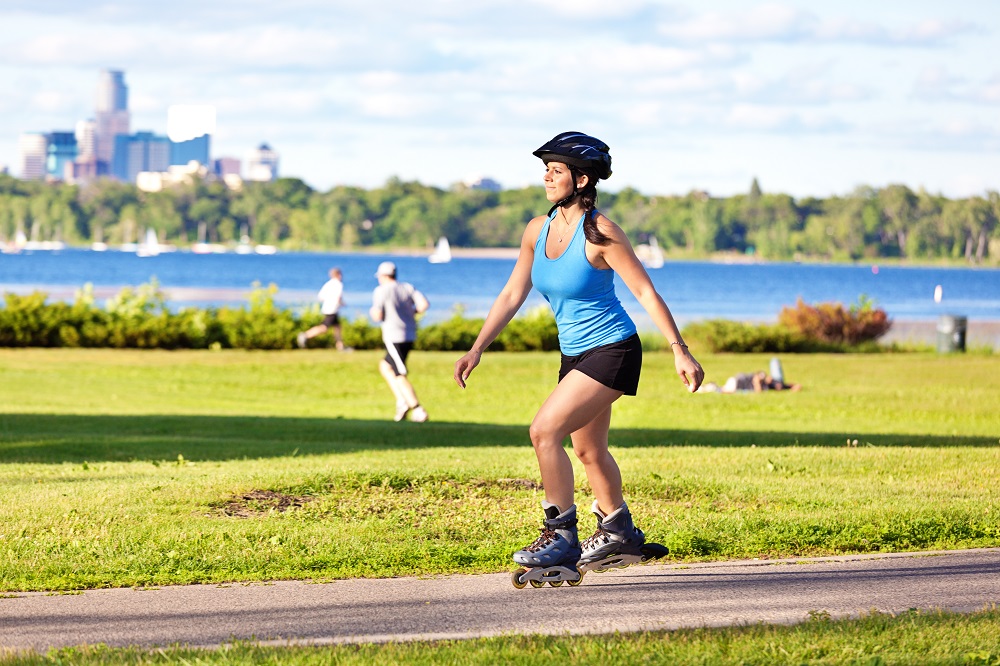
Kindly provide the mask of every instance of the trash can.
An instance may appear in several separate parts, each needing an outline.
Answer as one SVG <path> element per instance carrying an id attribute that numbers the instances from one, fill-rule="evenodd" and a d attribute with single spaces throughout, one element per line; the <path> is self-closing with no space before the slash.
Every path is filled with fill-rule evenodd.
<path id="1" fill-rule="evenodd" d="M 962 352 L 966 351 L 966 341 L 967 319 L 965 316 L 952 315 L 941 315 L 937 325 L 937 350 L 939 353 Z"/>

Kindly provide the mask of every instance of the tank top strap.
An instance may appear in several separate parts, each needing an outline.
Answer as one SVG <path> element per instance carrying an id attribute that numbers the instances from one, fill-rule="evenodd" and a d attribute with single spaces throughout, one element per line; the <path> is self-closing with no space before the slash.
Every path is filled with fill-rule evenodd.
<path id="1" fill-rule="evenodd" d="M 558 213 L 558 208 L 549 214 L 540 231 L 535 243 L 535 250 L 536 256 L 539 251 L 540 247 L 544 257 L 545 255 L 544 249 L 550 227 L 550 223 Z"/>

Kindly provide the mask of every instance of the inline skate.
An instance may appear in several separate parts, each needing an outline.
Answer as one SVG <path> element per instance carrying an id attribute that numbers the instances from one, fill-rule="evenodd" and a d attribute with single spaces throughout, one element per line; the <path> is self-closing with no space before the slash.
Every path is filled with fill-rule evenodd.
<path id="1" fill-rule="evenodd" d="M 600 572 L 662 557 L 668 554 L 668 549 L 660 544 L 646 542 L 644 533 L 634 525 L 631 515 L 625 503 L 607 516 L 600 509 L 596 500 L 592 504 L 592 511 L 597 518 L 597 530 L 581 544 L 581 556 L 578 563 L 579 572 L 584 573 L 591 571 Z"/>
<path id="2" fill-rule="evenodd" d="M 533 588 L 541 588 L 547 583 L 552 587 L 559 587 L 565 582 L 572 586 L 579 585 L 583 578 L 583 573 L 576 567 L 581 553 L 577 530 L 576 504 L 564 511 L 554 504 L 543 500 L 542 505 L 545 515 L 544 525 L 539 536 L 532 544 L 513 554 L 513 560 L 522 567 L 512 574 L 512 584 L 520 590 L 530 583 Z"/>

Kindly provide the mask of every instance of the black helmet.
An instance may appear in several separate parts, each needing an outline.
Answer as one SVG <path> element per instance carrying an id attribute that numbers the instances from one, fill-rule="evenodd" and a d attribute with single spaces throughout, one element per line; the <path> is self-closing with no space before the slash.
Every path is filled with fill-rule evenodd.
<path id="1" fill-rule="evenodd" d="M 563 162 L 571 166 L 595 169 L 600 179 L 608 179 L 611 175 L 611 159 L 608 146 L 599 140 L 583 133 L 570 131 L 558 135 L 532 153 L 547 163 L 551 161 Z"/>

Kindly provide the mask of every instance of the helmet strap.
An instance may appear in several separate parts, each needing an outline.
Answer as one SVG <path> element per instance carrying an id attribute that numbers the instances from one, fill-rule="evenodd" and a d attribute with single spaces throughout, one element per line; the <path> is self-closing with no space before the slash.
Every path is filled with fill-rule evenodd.
<path id="1" fill-rule="evenodd" d="M 558 208 L 565 206 L 579 196 L 580 192 L 577 181 L 581 174 L 576 168 L 570 166 L 570 171 L 573 178 L 573 192 L 569 195 L 556 203 L 550 208 L 549 215 Z"/>

